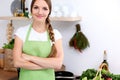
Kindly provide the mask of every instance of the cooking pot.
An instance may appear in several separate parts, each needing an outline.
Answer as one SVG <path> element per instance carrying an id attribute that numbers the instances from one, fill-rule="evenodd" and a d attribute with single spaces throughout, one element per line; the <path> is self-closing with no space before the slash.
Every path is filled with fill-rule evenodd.
<path id="1" fill-rule="evenodd" d="M 74 80 L 75 78 L 73 73 L 68 71 L 56 71 L 55 74 L 55 80 Z"/>

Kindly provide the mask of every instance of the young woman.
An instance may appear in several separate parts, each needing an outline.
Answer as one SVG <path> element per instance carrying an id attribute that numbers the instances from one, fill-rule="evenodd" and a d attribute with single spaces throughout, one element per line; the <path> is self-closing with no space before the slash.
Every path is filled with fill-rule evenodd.
<path id="1" fill-rule="evenodd" d="M 60 33 L 57 29 L 53 29 L 50 23 L 49 16 L 51 12 L 51 1 L 49 0 L 32 0 L 31 5 L 31 12 L 33 21 L 31 24 L 24 27 L 20 27 L 15 33 L 15 42 L 13 51 L 14 65 L 16 67 L 20 68 L 20 73 L 19 80 L 55 80 L 54 69 L 60 69 L 62 65 L 63 59 L 63 54 L 62 41 L 62 37 Z M 49 56 L 51 52 L 52 48 L 52 46 L 55 46 L 56 50 L 56 55 L 52 57 L 53 56 Z"/>

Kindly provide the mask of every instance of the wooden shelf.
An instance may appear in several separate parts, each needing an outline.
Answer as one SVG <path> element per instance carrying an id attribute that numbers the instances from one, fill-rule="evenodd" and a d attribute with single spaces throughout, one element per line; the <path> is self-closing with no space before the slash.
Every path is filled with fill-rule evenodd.
<path id="1" fill-rule="evenodd" d="M 81 17 L 77 16 L 79 17 L 50 17 L 50 20 L 53 21 L 80 21 L 81 19 Z M 0 17 L 0 20 L 31 20 L 29 18 L 23 17 L 19 17 L 7 16 L 2 16 L 4 17 Z"/>
<path id="2" fill-rule="evenodd" d="M 49 18 L 53 21 L 80 21 L 81 19 L 81 17 L 77 16 L 79 17 L 51 17 Z"/>
<path id="3" fill-rule="evenodd" d="M 29 18 L 23 17 L 18 17 L 6 16 L 2 16 L 4 17 L 0 17 L 0 20 L 29 20 Z"/>

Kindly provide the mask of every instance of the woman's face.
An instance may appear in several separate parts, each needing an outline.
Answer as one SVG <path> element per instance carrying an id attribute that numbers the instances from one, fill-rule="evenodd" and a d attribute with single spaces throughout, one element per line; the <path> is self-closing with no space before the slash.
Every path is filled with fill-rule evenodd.
<path id="1" fill-rule="evenodd" d="M 47 3 L 43 0 L 36 0 L 34 4 L 33 3 L 32 12 L 32 16 L 34 20 L 39 21 L 43 21 L 41 22 L 46 21 L 46 19 L 50 11 L 48 6 Z"/>

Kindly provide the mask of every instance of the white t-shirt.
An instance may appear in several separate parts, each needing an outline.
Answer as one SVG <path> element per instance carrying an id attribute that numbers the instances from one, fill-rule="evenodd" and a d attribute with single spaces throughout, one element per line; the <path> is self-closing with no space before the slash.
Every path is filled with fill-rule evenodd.
<path id="1" fill-rule="evenodd" d="M 39 33 L 32 28 L 29 36 L 28 40 L 35 41 L 47 41 L 48 39 L 48 35 L 47 31 L 43 32 L 44 33 Z M 15 35 L 19 37 L 23 42 L 25 42 L 26 36 L 29 29 L 30 25 L 26 25 L 28 26 L 21 27 L 16 30 Z M 62 37 L 61 33 L 56 29 L 53 29 L 55 40 L 55 41 L 62 38 Z"/>

